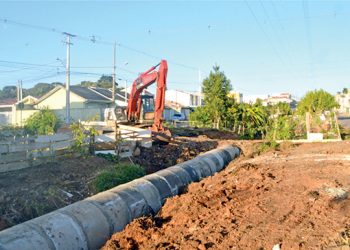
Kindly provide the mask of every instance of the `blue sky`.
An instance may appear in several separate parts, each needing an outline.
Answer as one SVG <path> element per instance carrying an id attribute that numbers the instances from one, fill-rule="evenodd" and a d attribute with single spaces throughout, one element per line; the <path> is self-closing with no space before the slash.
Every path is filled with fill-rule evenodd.
<path id="1" fill-rule="evenodd" d="M 73 73 L 71 77 L 72 85 L 84 80 L 96 80 L 100 73 L 111 74 L 113 50 L 111 45 L 91 42 L 83 39 L 94 36 L 97 41 L 116 41 L 125 47 L 117 46 L 117 77 L 131 81 L 136 78 L 138 73 L 146 70 L 163 58 L 169 61 L 168 86 L 171 88 L 195 91 L 199 89 L 199 71 L 202 78 L 206 77 L 214 64 L 218 64 L 232 82 L 232 87 L 245 95 L 289 92 L 300 98 L 307 90 L 322 88 L 334 93 L 350 85 L 350 31 L 350 1 L 265 1 L 234 1 L 220 2 L 216 1 L 138 2 L 131 1 L 125 2 L 110 1 L 106 2 L 72 2 L 64 1 L 60 2 L 0 1 L 0 18 L 26 24 L 43 26 L 69 32 L 81 36 L 72 40 L 71 57 L 71 67 L 93 67 L 91 68 L 71 68 L 76 72 L 84 72 L 84 74 Z M 0 87 L 15 83 L 22 78 L 24 87 L 29 87 L 38 82 L 64 81 L 65 77 L 61 62 L 55 59 L 65 60 L 66 50 L 63 35 L 49 30 L 42 30 L 0 21 Z M 29 65 L 9 63 L 5 61 L 47 65 L 29 69 Z M 136 52 L 126 47 L 142 51 Z"/>

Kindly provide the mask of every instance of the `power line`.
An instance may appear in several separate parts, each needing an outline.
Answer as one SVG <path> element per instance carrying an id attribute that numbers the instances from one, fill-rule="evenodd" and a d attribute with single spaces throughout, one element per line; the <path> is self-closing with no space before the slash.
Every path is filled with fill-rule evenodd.
<path id="1" fill-rule="evenodd" d="M 271 38 L 270 37 L 265 30 L 260 22 L 260 21 L 253 10 L 249 4 L 247 0 L 245 0 L 245 2 L 256 23 L 257 25 L 260 29 L 264 35 L 276 56 L 280 61 L 283 65 L 285 65 L 287 70 L 292 76 L 293 78 L 293 74 L 290 71 L 289 67 L 287 67 L 287 65 L 280 55 L 272 42 Z"/>
<path id="2" fill-rule="evenodd" d="M 94 44 L 98 44 L 112 46 L 115 42 L 100 40 L 102 39 L 97 39 L 98 36 L 94 35 L 92 35 L 88 37 L 77 34 L 72 34 L 56 28 L 49 27 L 38 25 L 34 25 L 15 21 L 4 18 L 0 18 L 0 21 L 4 22 L 5 24 L 9 24 L 27 28 L 35 29 L 47 32 L 51 32 L 59 34 L 69 34 L 74 35 L 76 39 L 93 43 Z M 124 49 L 155 59 L 159 60 L 163 58 L 162 57 L 156 56 L 144 51 L 130 47 L 121 43 L 117 43 L 117 46 Z M 186 64 L 177 62 L 172 60 L 168 60 L 168 63 L 181 67 L 194 70 L 198 70 L 198 67 L 191 66 Z"/>

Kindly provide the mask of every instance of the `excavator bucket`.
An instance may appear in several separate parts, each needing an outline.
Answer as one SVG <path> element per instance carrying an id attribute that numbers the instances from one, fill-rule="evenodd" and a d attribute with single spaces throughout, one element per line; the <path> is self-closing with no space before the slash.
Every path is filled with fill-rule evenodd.
<path id="1" fill-rule="evenodd" d="M 162 132 L 158 132 L 152 131 L 152 138 L 154 142 L 159 143 L 169 143 L 172 139 L 172 135 L 169 129 L 166 129 Z"/>

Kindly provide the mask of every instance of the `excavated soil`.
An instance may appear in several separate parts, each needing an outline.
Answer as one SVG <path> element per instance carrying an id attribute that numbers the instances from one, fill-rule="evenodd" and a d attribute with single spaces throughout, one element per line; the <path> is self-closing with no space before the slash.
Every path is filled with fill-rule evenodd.
<path id="1" fill-rule="evenodd" d="M 240 142 L 245 155 L 233 162 L 223 171 L 198 183 L 190 184 L 187 193 L 168 199 L 159 213 L 154 217 L 146 217 L 135 220 L 123 231 L 112 236 L 103 248 L 104 250 L 119 249 L 270 249 L 322 249 L 349 249 L 350 239 L 350 201 L 348 193 L 350 188 L 350 142 L 302 144 L 298 146 L 282 145 L 280 150 L 257 154 L 252 149 L 251 145 Z"/>
<path id="2" fill-rule="evenodd" d="M 59 161 L 48 163 L 40 166 L 4 173 L 0 173 L 0 230 L 1 230 L 52 211 L 88 197 L 96 193 L 92 184 L 98 174 L 102 171 L 112 168 L 114 163 L 98 157 L 90 156 L 76 158 L 72 157 L 68 157 Z M 192 137 L 176 137 L 174 141 L 167 145 L 155 145 L 151 148 L 147 149 L 141 149 L 139 157 L 132 157 L 131 161 L 139 164 L 144 167 L 147 173 L 152 173 L 159 170 L 193 158 L 200 153 L 217 147 L 219 142 L 204 135 Z M 223 134 L 222 132 L 216 131 L 217 135 Z M 128 158 L 123 161 L 130 162 Z M 216 132 L 210 131 L 211 135 Z"/>

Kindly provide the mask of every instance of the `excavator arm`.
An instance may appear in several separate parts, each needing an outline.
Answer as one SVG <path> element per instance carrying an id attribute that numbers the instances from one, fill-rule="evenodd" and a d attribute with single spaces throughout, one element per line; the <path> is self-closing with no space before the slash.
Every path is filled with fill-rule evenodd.
<path id="1" fill-rule="evenodd" d="M 155 82 L 157 82 L 157 86 L 155 103 L 154 118 L 154 122 L 152 128 L 153 132 L 164 132 L 164 129 L 162 125 L 163 119 L 163 113 L 165 105 L 165 99 L 166 81 L 168 68 L 166 60 L 162 60 L 160 63 L 141 74 L 133 83 L 128 103 L 127 111 L 127 115 L 128 121 L 136 121 L 140 119 L 141 109 L 141 94 L 143 90 L 151 85 Z M 155 70 L 159 66 L 158 72 Z"/>

